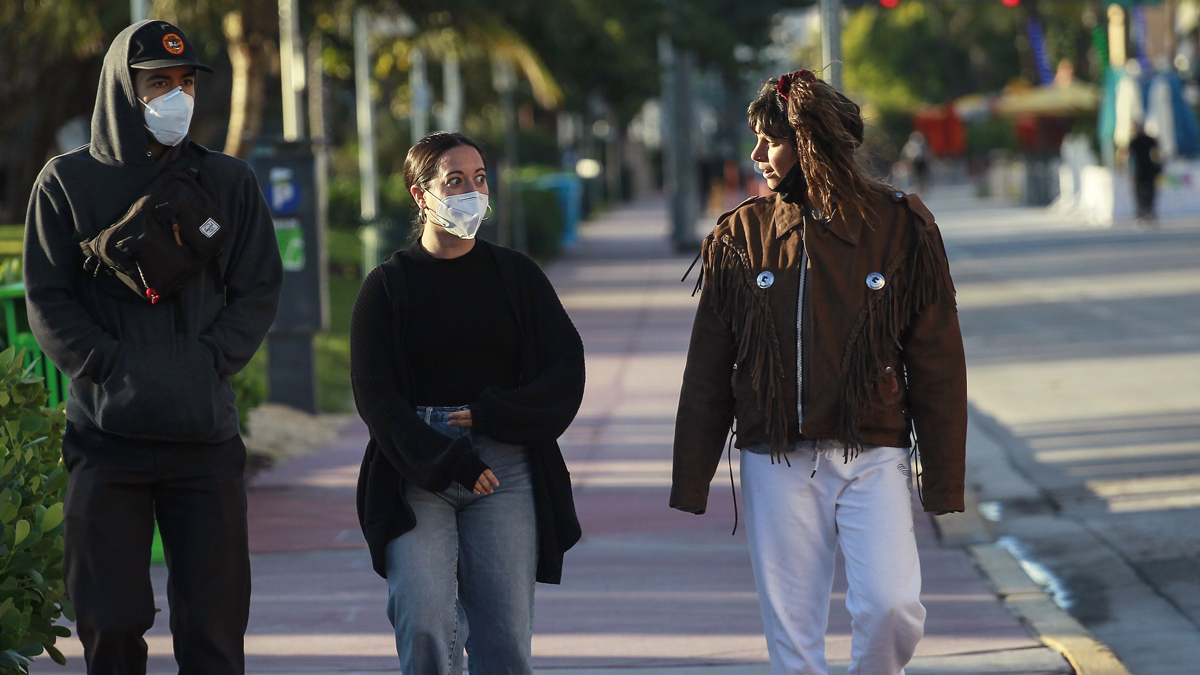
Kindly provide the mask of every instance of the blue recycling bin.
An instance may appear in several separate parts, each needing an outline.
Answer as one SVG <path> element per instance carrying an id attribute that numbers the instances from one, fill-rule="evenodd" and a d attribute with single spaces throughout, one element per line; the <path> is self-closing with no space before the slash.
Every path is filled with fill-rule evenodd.
<path id="1" fill-rule="evenodd" d="M 582 218 L 583 204 L 583 187 L 582 180 L 576 175 L 572 173 L 556 173 L 540 177 L 533 182 L 534 188 L 554 190 L 563 216 L 564 227 L 561 242 L 562 248 L 570 248 L 576 244 L 578 237 L 578 225 Z"/>

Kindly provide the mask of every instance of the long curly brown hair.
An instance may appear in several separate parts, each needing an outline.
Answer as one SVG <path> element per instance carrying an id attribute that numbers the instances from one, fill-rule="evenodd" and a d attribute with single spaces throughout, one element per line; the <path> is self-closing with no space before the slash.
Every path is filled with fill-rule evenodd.
<path id="1" fill-rule="evenodd" d="M 866 220 L 874 214 L 870 204 L 878 197 L 891 193 L 890 187 L 870 177 L 857 161 L 856 153 L 864 138 L 864 126 L 859 106 L 810 71 L 803 70 L 768 79 L 746 111 L 751 131 L 794 142 L 807 188 L 808 202 L 826 214 L 831 214 L 840 205 L 854 209 Z"/>

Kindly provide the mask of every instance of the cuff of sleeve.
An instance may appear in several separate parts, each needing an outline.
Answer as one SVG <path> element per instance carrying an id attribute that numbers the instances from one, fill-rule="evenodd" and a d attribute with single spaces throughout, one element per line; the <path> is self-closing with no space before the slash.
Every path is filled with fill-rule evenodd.
<path id="1" fill-rule="evenodd" d="M 468 449 L 450 473 L 452 480 L 469 489 L 473 489 L 482 473 L 490 467 L 480 459 L 473 449 Z"/>
<path id="2" fill-rule="evenodd" d="M 491 425 L 491 421 L 488 407 L 480 402 L 477 402 L 467 406 L 471 413 L 472 431 L 476 433 L 486 435 L 490 433 Z M 488 395 L 488 390 L 484 390 L 483 396 Z"/>

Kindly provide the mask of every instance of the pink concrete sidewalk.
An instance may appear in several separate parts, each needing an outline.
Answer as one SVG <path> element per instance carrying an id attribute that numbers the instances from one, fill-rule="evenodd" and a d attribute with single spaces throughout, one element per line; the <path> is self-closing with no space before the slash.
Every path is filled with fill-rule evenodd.
<path id="1" fill-rule="evenodd" d="M 766 646 L 742 527 L 732 538 L 733 508 L 728 472 L 724 463 L 714 482 L 708 514 L 698 517 L 667 509 L 673 418 L 694 306 L 689 285 L 678 282 L 692 257 L 672 254 L 666 244 L 666 219 L 660 203 L 646 203 L 616 211 L 585 228 L 580 245 L 552 267 L 550 275 L 584 338 L 588 357 L 588 387 L 583 410 L 563 441 L 585 539 L 567 555 L 563 585 L 538 588 L 533 651 L 538 672 L 584 673 L 618 670 L 665 674 L 747 675 L 768 673 Z M 254 599 L 246 648 L 250 673 L 335 673 L 396 672 L 395 646 L 384 614 L 385 584 L 371 571 L 354 512 L 354 482 L 367 433 L 360 421 L 345 427 L 337 444 L 260 476 L 250 492 L 250 525 L 254 570 Z M 927 632 L 908 674 L 1071 673 L 1064 660 L 1028 634 L 1003 605 L 964 552 L 940 547 L 928 516 L 917 517 L 928 612 Z M 850 654 L 849 617 L 844 607 L 845 579 L 838 576 L 827 643 L 832 673 L 844 673 Z M 161 616 L 149 637 L 152 672 L 174 672 L 166 616 Z M 81 654 L 72 640 L 63 649 L 72 658 L 66 670 L 41 659 L 34 673 L 83 673 Z M 164 570 L 154 572 L 159 606 L 165 609 Z"/>

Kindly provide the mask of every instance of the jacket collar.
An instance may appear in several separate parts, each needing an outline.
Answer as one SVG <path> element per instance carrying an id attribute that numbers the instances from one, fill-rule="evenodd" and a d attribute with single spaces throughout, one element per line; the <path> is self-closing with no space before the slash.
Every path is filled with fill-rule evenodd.
<path id="1" fill-rule="evenodd" d="M 775 238 L 781 238 L 801 224 L 808 226 L 822 225 L 828 230 L 851 245 L 858 245 L 862 225 L 861 218 L 858 214 L 841 209 L 837 209 L 831 218 L 827 218 L 816 209 L 803 203 L 789 203 L 776 196 L 774 215 Z"/>

